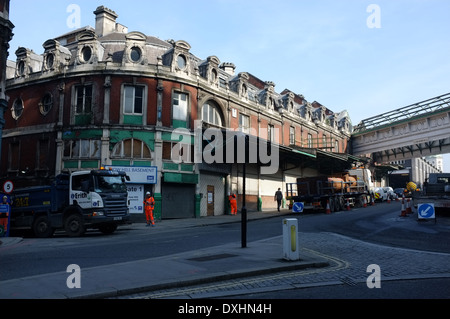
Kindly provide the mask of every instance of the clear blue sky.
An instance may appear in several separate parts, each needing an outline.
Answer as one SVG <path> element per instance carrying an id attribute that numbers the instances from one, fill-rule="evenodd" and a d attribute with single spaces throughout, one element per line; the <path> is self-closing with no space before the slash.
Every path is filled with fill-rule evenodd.
<path id="1" fill-rule="evenodd" d="M 336 113 L 347 109 L 354 125 L 366 118 L 450 92 L 450 0 L 444 0 L 266 0 L 150 0 L 146 1 L 90 0 L 11 0 L 10 20 L 15 24 L 14 37 L 11 42 L 10 59 L 15 59 L 15 50 L 20 46 L 32 49 L 39 54 L 43 52 L 42 44 L 47 40 L 70 31 L 67 21 L 73 12 L 67 12 L 69 5 L 75 4 L 81 9 L 80 26 L 96 26 L 93 11 L 101 4 L 113 10 L 119 15 L 118 22 L 128 27 L 129 31 L 138 31 L 163 39 L 186 40 L 192 47 L 191 52 L 199 58 L 215 55 L 223 62 L 233 62 L 237 67 L 236 72 L 248 72 L 265 81 L 274 81 L 277 93 L 286 88 L 305 97 L 309 102 L 318 101 Z"/>

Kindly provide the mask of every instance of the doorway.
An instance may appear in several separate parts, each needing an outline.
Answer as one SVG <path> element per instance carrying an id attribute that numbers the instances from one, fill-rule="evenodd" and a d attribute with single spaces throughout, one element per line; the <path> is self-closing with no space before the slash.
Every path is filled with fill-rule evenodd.
<path id="1" fill-rule="evenodd" d="M 215 199 L 214 186 L 210 185 L 207 185 L 207 216 L 214 216 Z"/>

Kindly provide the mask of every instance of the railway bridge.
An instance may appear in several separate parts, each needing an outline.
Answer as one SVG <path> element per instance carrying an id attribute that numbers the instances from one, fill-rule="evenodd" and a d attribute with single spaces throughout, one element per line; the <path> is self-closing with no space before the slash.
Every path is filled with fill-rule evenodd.
<path id="1" fill-rule="evenodd" d="M 436 97 L 401 108 L 363 120 L 354 128 L 351 140 L 352 154 L 356 156 L 366 155 L 373 158 L 374 162 L 380 163 L 400 160 L 440 154 L 450 153 L 450 92 Z"/>

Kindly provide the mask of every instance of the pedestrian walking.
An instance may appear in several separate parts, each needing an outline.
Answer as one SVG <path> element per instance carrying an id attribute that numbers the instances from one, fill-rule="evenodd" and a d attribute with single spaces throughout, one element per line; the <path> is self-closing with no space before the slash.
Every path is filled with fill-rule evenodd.
<path id="1" fill-rule="evenodd" d="M 237 215 L 237 201 L 236 196 L 233 192 L 229 197 L 229 200 L 231 208 L 231 214 L 233 215 Z"/>
<path id="2" fill-rule="evenodd" d="M 282 204 L 283 195 L 281 191 L 281 187 L 280 189 L 279 187 L 275 194 L 275 199 L 277 202 L 277 208 L 278 212 L 280 212 L 281 202 Z"/>
<path id="3" fill-rule="evenodd" d="M 155 205 L 155 201 L 153 197 L 150 192 L 146 192 L 146 197 L 144 201 L 144 207 L 146 218 L 147 223 L 147 227 L 151 225 L 150 224 L 153 226 L 155 226 L 155 224 L 153 214 L 154 209 Z"/>

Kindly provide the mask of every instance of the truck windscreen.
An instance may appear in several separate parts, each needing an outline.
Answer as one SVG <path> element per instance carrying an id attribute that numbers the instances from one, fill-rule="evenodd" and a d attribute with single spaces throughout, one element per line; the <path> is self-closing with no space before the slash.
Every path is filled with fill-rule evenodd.
<path id="1" fill-rule="evenodd" d="M 126 186 L 124 177 L 120 176 L 107 176 L 97 175 L 95 176 L 94 177 L 94 188 L 95 192 L 99 193 L 106 192 L 122 193 L 127 192 L 127 186 Z"/>

